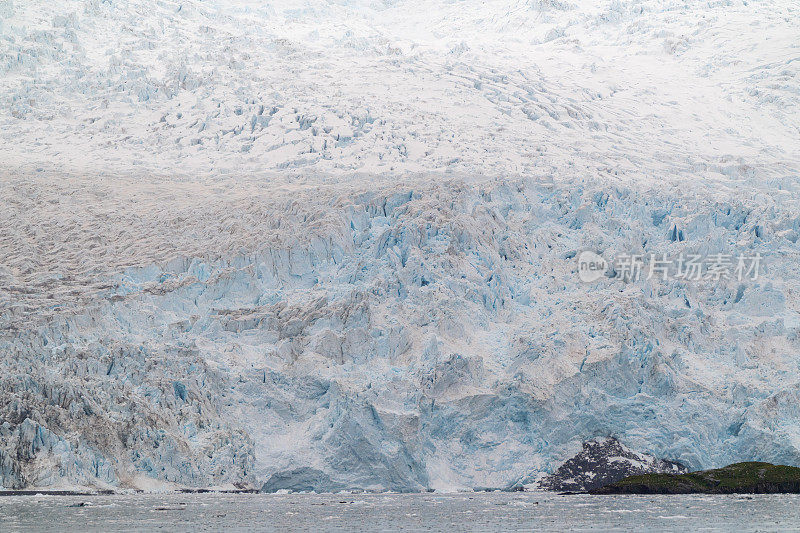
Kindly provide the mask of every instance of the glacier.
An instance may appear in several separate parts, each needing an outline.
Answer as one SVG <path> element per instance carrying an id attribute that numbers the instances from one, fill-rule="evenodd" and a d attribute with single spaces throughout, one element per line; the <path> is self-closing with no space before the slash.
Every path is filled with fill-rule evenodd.
<path id="1" fill-rule="evenodd" d="M 797 9 L 791 2 L 556 2 L 393 2 L 117 1 L 1 2 L 0 10 L 0 487 L 170 490 L 189 486 L 311 491 L 444 491 L 533 486 L 594 439 L 612 437 L 631 449 L 701 470 L 750 459 L 800 466 L 800 232 Z M 625 254 L 760 254 L 765 259 L 759 279 L 707 281 L 609 276 L 583 284 L 574 258 L 586 249 L 610 259 Z"/>

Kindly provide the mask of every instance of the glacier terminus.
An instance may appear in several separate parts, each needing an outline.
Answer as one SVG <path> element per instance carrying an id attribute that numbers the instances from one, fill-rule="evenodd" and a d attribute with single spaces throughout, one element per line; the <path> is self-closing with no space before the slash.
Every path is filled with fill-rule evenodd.
<path id="1" fill-rule="evenodd" d="M 593 480 L 566 465 L 624 463 L 639 472 L 712 469 L 743 460 L 800 465 L 800 5 L 780 0 L 463 0 L 292 0 L 285 2 L 246 0 L 0 0 L 0 489 L 11 489 L 341 491 L 455 492 L 482 489 L 586 489 Z M 731 269 L 716 276 L 623 276 L 615 257 L 673 257 L 731 257 Z M 603 268 L 601 274 L 582 280 L 578 259 L 588 251 Z M 736 257 L 761 258 L 752 276 L 735 275 Z"/>

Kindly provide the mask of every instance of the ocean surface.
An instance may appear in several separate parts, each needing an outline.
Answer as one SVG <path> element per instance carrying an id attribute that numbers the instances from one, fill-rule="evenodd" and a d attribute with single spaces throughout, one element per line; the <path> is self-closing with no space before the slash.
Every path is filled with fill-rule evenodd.
<path id="1" fill-rule="evenodd" d="M 800 526 L 800 495 L 601 496 L 524 493 L 465 493 L 459 494 L 304 495 L 300 494 L 195 494 L 84 496 L 10 496 L 0 498 L 0 531 L 254 531 L 353 531 L 530 531 L 796 531 Z"/>

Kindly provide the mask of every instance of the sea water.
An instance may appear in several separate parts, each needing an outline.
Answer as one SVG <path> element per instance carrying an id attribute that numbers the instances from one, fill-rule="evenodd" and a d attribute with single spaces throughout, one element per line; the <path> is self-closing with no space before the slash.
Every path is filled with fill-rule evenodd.
<path id="1" fill-rule="evenodd" d="M 800 529 L 800 495 L 742 495 L 618 496 L 562 495 L 534 493 L 382 494 L 210 494 L 206 493 L 93 496 L 9 496 L 0 498 L 0 531 L 254 531 L 348 531 L 357 530 L 380 531 L 634 531 L 794 531 Z"/>

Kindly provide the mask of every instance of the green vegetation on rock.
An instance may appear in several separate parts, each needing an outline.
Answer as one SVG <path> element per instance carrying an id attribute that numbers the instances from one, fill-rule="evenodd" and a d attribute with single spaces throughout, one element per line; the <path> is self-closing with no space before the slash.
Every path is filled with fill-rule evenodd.
<path id="1" fill-rule="evenodd" d="M 680 494 L 703 493 L 721 494 L 730 493 L 800 493 L 800 468 L 760 462 L 743 462 L 730 465 L 723 468 L 677 475 L 669 474 L 647 474 L 628 477 L 590 492 L 594 494 Z"/>

